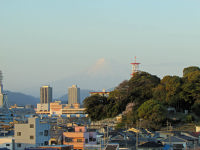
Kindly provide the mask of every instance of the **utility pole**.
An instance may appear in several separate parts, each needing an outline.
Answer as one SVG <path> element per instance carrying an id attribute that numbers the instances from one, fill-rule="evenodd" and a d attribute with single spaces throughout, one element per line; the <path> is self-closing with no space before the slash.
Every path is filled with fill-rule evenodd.
<path id="1" fill-rule="evenodd" d="M 170 147 L 171 145 L 171 122 L 170 124 L 170 128 L 169 126 L 170 132 L 169 138 L 170 142 Z"/>
<path id="2" fill-rule="evenodd" d="M 101 150 L 102 143 L 101 142 L 102 142 L 102 138 L 100 138 L 100 149 Z"/>
<path id="3" fill-rule="evenodd" d="M 104 148 L 105 146 L 105 127 L 104 129 Z"/>
<path id="4" fill-rule="evenodd" d="M 107 145 L 108 143 L 108 124 L 107 126 Z"/>
<path id="5" fill-rule="evenodd" d="M 138 149 L 138 132 L 136 132 L 136 150 Z M 138 127 L 138 122 L 136 120 L 136 127 Z"/>

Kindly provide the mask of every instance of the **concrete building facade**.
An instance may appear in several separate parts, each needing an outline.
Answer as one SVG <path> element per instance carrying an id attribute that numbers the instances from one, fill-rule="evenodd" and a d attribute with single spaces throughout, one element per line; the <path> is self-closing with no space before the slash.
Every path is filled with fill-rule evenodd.
<path id="1" fill-rule="evenodd" d="M 79 89 L 76 85 L 72 85 L 72 87 L 68 88 L 68 103 L 69 105 L 78 104 L 76 103 L 80 104 L 80 87 Z"/>
<path id="2" fill-rule="evenodd" d="M 6 148 L 10 150 L 15 150 L 14 144 L 14 140 L 13 136 L 7 136 L 3 137 L 0 137 L 0 150 L 2 148 Z"/>
<path id="3" fill-rule="evenodd" d="M 50 104 L 48 103 L 44 104 L 37 104 L 37 112 L 48 112 L 50 109 Z"/>
<path id="4" fill-rule="evenodd" d="M 40 103 L 43 104 L 49 103 L 52 102 L 52 87 L 48 86 L 42 86 L 40 89 Z"/>
<path id="5" fill-rule="evenodd" d="M 86 127 L 82 126 L 76 126 L 74 132 L 64 132 L 63 135 L 63 144 L 66 145 L 73 145 L 74 149 L 75 150 L 84 150 L 85 145 L 87 144 L 96 145 L 97 143 L 96 136 L 96 132 L 88 132 Z"/>
<path id="6" fill-rule="evenodd" d="M 62 106 L 61 101 L 57 101 L 50 103 L 50 114 L 52 115 L 53 114 L 62 115 L 62 111 L 63 105 Z"/>
<path id="7" fill-rule="evenodd" d="M 0 84 L 0 108 L 3 107 L 4 100 L 3 89 L 3 84 Z"/>
<path id="8" fill-rule="evenodd" d="M 33 147 L 44 146 L 49 144 L 50 136 L 49 131 L 50 133 L 50 125 L 47 123 L 42 123 L 38 117 L 31 117 L 33 118 L 28 118 L 28 122 L 24 123 L 21 123 L 15 124 L 15 131 L 14 135 L 15 139 L 15 150 L 22 150 L 28 147 Z"/>

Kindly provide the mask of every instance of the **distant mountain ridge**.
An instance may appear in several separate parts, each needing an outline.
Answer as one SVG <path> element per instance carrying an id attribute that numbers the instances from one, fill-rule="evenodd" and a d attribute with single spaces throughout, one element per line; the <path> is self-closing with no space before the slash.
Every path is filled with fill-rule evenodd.
<path id="1" fill-rule="evenodd" d="M 9 104 L 12 105 L 16 104 L 20 106 L 23 106 L 29 104 L 36 106 L 37 104 L 38 102 L 39 104 L 40 99 L 33 96 L 32 96 L 18 92 L 6 91 L 3 92 L 6 93 L 8 101 Z"/>
<path id="2" fill-rule="evenodd" d="M 18 92 L 13 92 L 8 90 L 3 92 L 7 95 L 8 102 L 11 106 L 12 105 L 16 104 L 20 106 L 24 106 L 28 104 L 30 104 L 36 106 L 38 102 L 39 104 L 40 102 L 40 98 L 35 97 L 30 95 Z M 81 89 L 80 92 L 80 100 L 82 105 L 82 102 L 85 98 L 89 96 L 89 92 L 91 92 L 91 90 L 89 90 Z M 58 98 L 54 99 L 55 100 L 61 100 L 63 104 L 68 102 L 68 94 L 66 94 Z"/>
<path id="3" fill-rule="evenodd" d="M 19 92 L 13 92 L 8 90 L 3 92 L 6 93 L 8 101 L 9 104 L 12 105 L 16 104 L 20 106 L 24 106 L 28 104 L 30 104 L 36 106 L 38 102 L 39 104 L 40 102 L 40 98 L 35 97 L 30 95 Z M 84 89 L 80 89 L 80 101 L 82 105 L 84 99 L 89 96 L 90 96 L 90 93 L 88 92 L 93 92 L 93 90 Z M 68 101 L 68 94 L 64 94 L 64 95 L 58 98 L 56 98 L 52 101 L 57 100 L 61 100 L 63 104 L 64 103 L 66 104 Z M 114 88 L 112 88 L 106 91 L 112 91 L 110 90 Z"/>

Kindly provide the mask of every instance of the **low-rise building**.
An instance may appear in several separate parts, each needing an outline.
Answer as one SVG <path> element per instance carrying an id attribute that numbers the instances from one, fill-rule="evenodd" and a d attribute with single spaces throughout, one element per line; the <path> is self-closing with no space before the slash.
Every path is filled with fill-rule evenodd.
<path id="1" fill-rule="evenodd" d="M 54 101 L 56 102 L 51 102 L 50 105 L 50 114 L 53 114 L 62 115 L 62 110 L 63 104 L 62 106 L 61 101 Z"/>
<path id="2" fill-rule="evenodd" d="M 87 128 L 83 126 L 77 126 L 75 127 L 73 132 L 64 132 L 63 135 L 63 144 L 66 145 L 73 145 L 74 149 L 75 150 L 83 150 L 86 143 L 87 144 L 95 144 L 93 145 L 97 144 L 96 139 L 96 132 L 92 131 L 91 132 L 87 130 Z"/>
<path id="3" fill-rule="evenodd" d="M 103 92 L 90 92 L 91 97 L 93 95 L 98 95 L 108 97 L 110 93 L 111 92 L 107 92 L 104 88 L 102 91 Z"/>
<path id="4" fill-rule="evenodd" d="M 138 147 L 138 150 L 163 150 L 164 145 L 163 147 L 162 143 L 158 143 L 153 141 L 148 141 L 150 142 L 146 142 L 142 144 L 141 143 Z"/>
<path id="5" fill-rule="evenodd" d="M 35 148 L 25 148 L 25 150 L 37 150 L 35 149 L 40 150 L 73 150 L 73 146 L 71 145 L 51 145 L 49 146 L 43 146 Z"/>
<path id="6" fill-rule="evenodd" d="M 49 132 L 50 130 L 50 125 L 47 123 L 40 122 L 40 119 L 37 117 L 31 117 L 33 118 L 28 118 L 28 122 L 21 123 L 17 124 L 15 124 L 15 131 L 14 135 L 15 139 L 15 149 L 18 150 L 24 150 L 24 148 L 31 147 L 35 147 L 47 145 L 49 144 L 50 136 Z"/>
<path id="7" fill-rule="evenodd" d="M 37 112 L 40 113 L 49 113 L 50 108 L 50 104 L 48 103 L 44 103 L 40 104 L 37 104 Z"/>
<path id="8" fill-rule="evenodd" d="M 14 150 L 14 137 L 12 136 L 6 136 L 4 137 L 0 137 L 0 150 L 2 148 L 6 148 L 10 150 Z"/>

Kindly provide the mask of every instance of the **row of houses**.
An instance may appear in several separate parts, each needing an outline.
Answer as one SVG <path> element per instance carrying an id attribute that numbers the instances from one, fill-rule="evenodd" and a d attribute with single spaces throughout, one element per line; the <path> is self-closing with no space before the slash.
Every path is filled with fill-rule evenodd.
<path id="1" fill-rule="evenodd" d="M 177 150 L 192 149 L 197 149 L 199 146 L 199 132 L 193 132 L 159 131 L 153 132 L 146 129 L 137 129 L 133 128 L 125 131 L 114 131 L 108 126 L 103 126 L 104 132 L 100 133 L 95 130 L 96 129 L 88 128 L 85 126 L 77 126 L 59 125 L 37 117 L 33 116 L 24 121 L 15 123 L 14 128 L 14 135 L 2 137 L 0 139 L 0 148 L 8 149 L 13 150 L 21 150 L 28 149 L 26 150 L 43 149 L 59 149 L 90 150 L 94 149 L 99 150 L 107 149 L 111 148 L 120 149 L 141 149 L 139 150 L 148 149 L 160 150 L 163 149 L 173 149 Z"/>
<path id="2" fill-rule="evenodd" d="M 29 148 L 33 148 L 52 147 L 52 137 L 50 133 L 51 131 L 51 126 L 49 122 L 45 122 L 39 118 L 37 117 L 29 117 L 28 120 L 14 125 L 14 136 L 1 137 L 0 140 L 0 148 L 6 148 L 12 150 L 23 150 Z M 92 145 L 97 143 L 96 136 L 96 131 L 91 131 L 87 130 L 87 128 L 83 126 L 76 126 L 69 131 L 65 131 L 60 134 L 62 134 L 61 139 L 62 148 L 67 146 L 68 150 L 70 148 L 76 150 L 80 150 L 84 149 L 85 144 Z"/>

